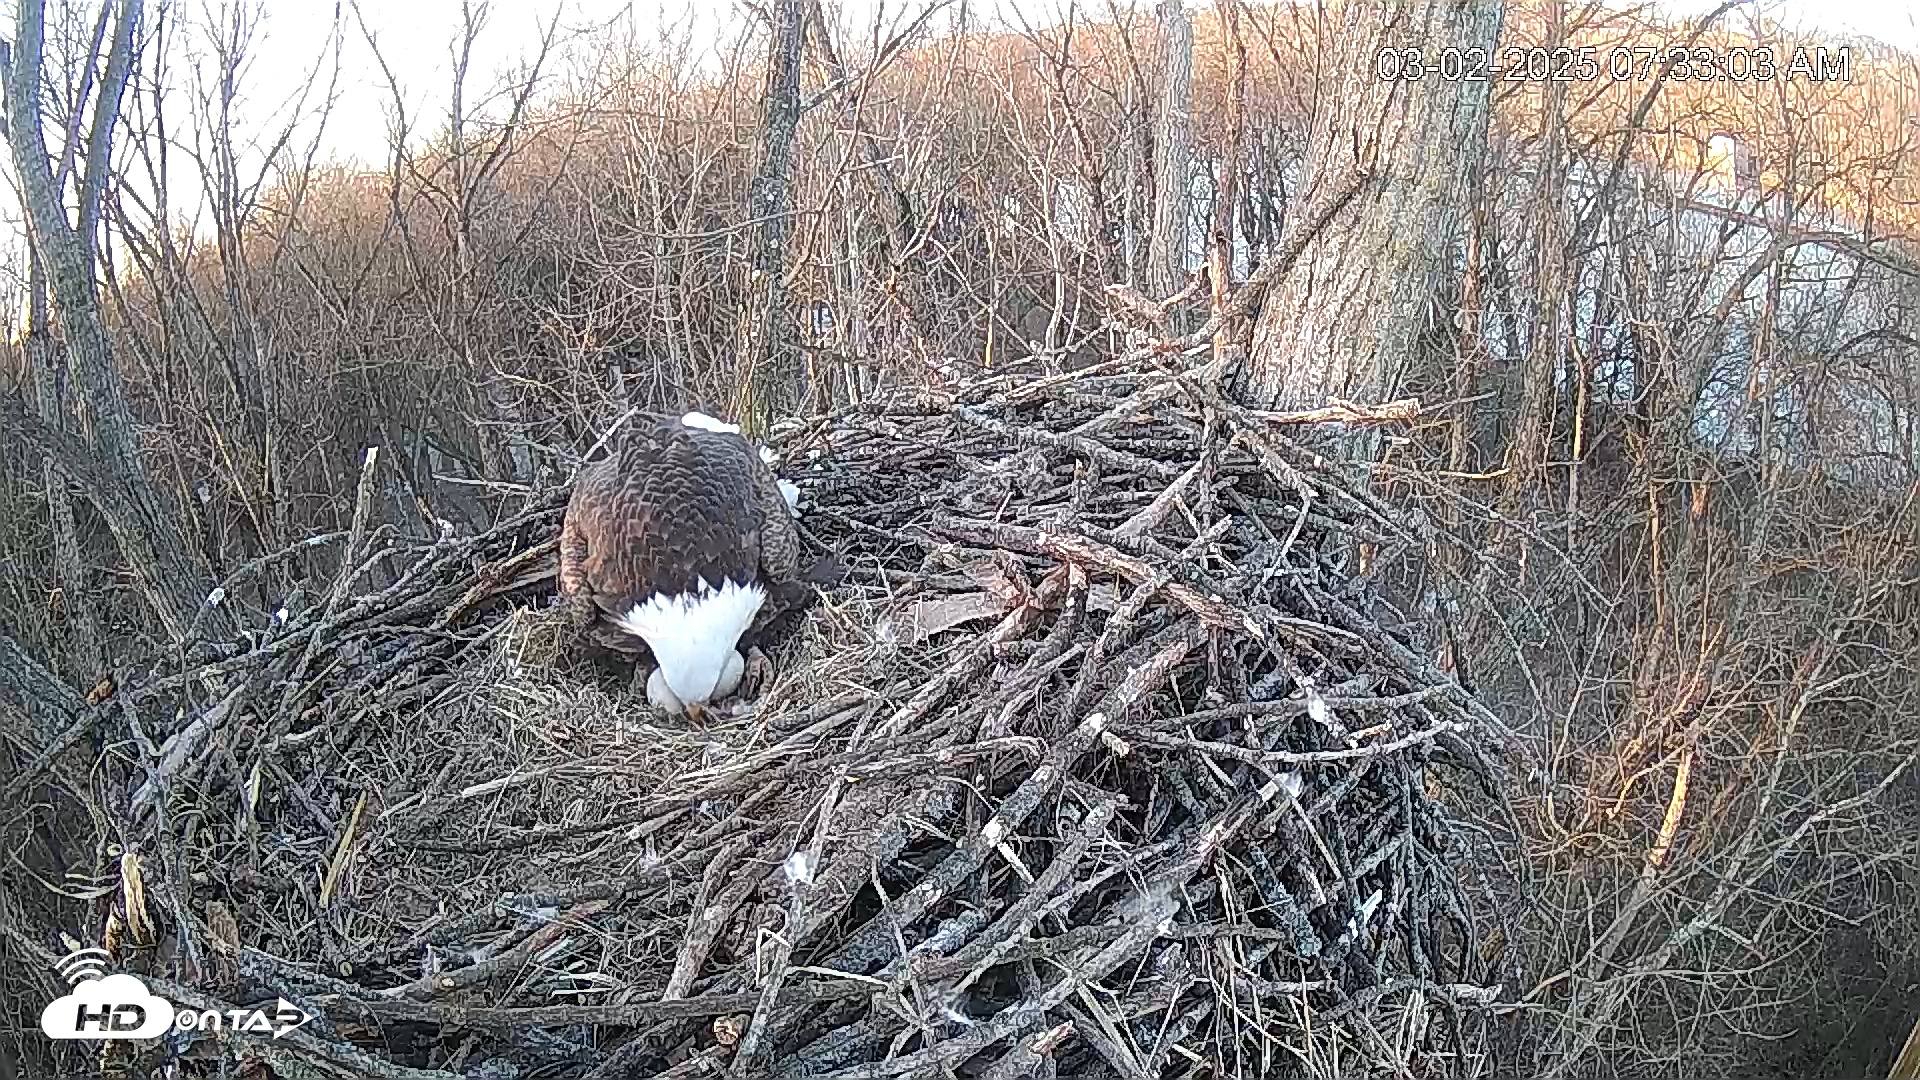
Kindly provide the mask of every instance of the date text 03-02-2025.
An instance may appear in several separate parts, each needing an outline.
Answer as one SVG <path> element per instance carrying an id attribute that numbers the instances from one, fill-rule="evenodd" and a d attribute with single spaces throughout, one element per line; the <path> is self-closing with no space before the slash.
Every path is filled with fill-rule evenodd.
<path id="1" fill-rule="evenodd" d="M 1848 45 L 1835 48 L 1797 46 L 1785 54 L 1768 46 L 1715 48 L 1705 46 L 1573 47 L 1442 48 L 1416 47 L 1384 47 L 1377 53 L 1374 74 L 1381 81 L 1412 81 L 1431 78 L 1449 81 L 1566 82 L 1599 80 L 1640 81 L 1661 77 L 1677 81 L 1770 81 L 1851 82 L 1851 57 Z"/>

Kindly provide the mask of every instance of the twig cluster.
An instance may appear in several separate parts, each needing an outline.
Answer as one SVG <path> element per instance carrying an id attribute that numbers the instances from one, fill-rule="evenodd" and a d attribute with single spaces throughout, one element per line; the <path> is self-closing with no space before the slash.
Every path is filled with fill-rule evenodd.
<path id="1" fill-rule="evenodd" d="M 267 637 L 123 695 L 206 698 L 156 752 L 142 796 L 170 831 L 192 816 L 202 840 L 164 844 L 190 873 L 146 884 L 146 904 L 171 904 L 188 957 L 235 954 L 224 990 L 202 962 L 177 975 L 185 993 L 281 994 L 323 1018 L 270 1053 L 286 1076 L 1148 1076 L 1248 1075 L 1330 1059 L 1473 1076 L 1487 1069 L 1484 1018 L 1497 996 L 1463 842 L 1443 800 L 1491 797 L 1486 711 L 1437 669 L 1364 567 L 1430 540 L 1424 523 L 1379 501 L 1350 470 L 1297 440 L 1287 418 L 1242 411 L 1214 392 L 1215 372 L 1175 356 L 1039 379 L 988 378 L 943 396 L 869 402 L 775 432 L 784 472 L 802 485 L 808 540 L 835 553 L 849 574 L 776 655 L 777 674 L 731 732 L 679 733 L 652 719 L 640 725 L 650 766 L 627 768 L 617 797 L 571 798 L 569 775 L 610 783 L 612 751 L 522 759 L 506 776 L 476 776 L 529 738 L 523 725 L 502 738 L 475 719 L 444 736 L 473 753 L 394 752 L 395 725 L 428 725 L 481 682 L 534 677 L 502 662 L 550 570 L 557 494 L 484 535 L 436 540 L 417 552 L 357 514 L 344 575 Z M 233 905 L 238 941 L 226 944 L 169 882 L 198 881 Z M 601 730 L 646 716 L 625 688 L 597 694 Z M 317 869 L 267 890 L 278 847 Z M 547 675 L 547 694 L 585 679 L 575 667 Z M 360 588 L 362 574 L 403 564 L 384 586 Z"/>

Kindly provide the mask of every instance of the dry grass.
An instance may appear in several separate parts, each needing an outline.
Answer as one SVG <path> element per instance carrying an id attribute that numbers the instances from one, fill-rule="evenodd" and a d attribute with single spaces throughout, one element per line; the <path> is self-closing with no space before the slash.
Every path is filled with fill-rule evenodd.
<path id="1" fill-rule="evenodd" d="M 815 613 L 775 655 L 778 676 L 764 697 L 711 711 L 709 727 L 693 729 L 652 709 L 623 673 L 566 653 L 564 619 L 555 608 L 515 607 L 498 627 L 492 645 L 446 693 L 404 722 L 384 726 L 357 746 L 349 771 L 382 801 L 368 809 L 376 841 L 358 850 L 340 900 L 351 904 L 360 892 L 373 903 L 354 929 L 377 943 L 408 940 L 453 913 L 488 908 L 500 895 L 572 889 L 604 879 L 634 876 L 661 865 L 678 840 L 722 822 L 743 778 L 763 778 L 807 759 L 822 731 L 808 722 L 827 705 L 868 698 L 867 682 L 897 680 L 929 660 L 875 642 L 854 598 L 839 598 Z M 664 978 L 657 956 L 627 948 L 594 951 L 543 972 L 584 968 L 596 972 L 586 998 L 626 990 L 656 995 Z M 318 914 L 311 908 L 290 919 L 282 954 L 304 960 L 323 959 L 294 931 Z M 788 799 L 766 805 L 769 814 L 793 813 Z M 794 798 L 819 798 L 816 785 L 803 788 Z"/>

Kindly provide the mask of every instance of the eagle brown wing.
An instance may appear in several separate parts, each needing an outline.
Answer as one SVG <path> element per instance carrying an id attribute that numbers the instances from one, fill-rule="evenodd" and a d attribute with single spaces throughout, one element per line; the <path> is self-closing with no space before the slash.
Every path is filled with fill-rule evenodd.
<path id="1" fill-rule="evenodd" d="M 753 472 L 753 496 L 760 522 L 760 566 L 762 575 L 767 581 L 781 583 L 793 581 L 799 576 L 800 544 L 792 513 L 773 471 L 756 457 Z"/>
<path id="2" fill-rule="evenodd" d="M 596 615 L 619 616 L 654 595 L 689 593 L 730 580 L 743 585 L 755 581 L 761 574 L 761 515 L 757 505 L 759 459 L 740 436 L 688 428 L 676 417 L 638 416 L 608 456 L 584 466 L 574 484 L 562 529 L 560 591 L 576 625 L 591 626 Z"/>
<path id="3" fill-rule="evenodd" d="M 761 523 L 760 542 L 762 582 L 768 597 L 746 637 L 754 644 L 784 635 L 814 595 L 813 585 L 802 572 L 800 536 L 791 510 L 779 486 L 777 476 L 756 455 L 753 492 Z"/>

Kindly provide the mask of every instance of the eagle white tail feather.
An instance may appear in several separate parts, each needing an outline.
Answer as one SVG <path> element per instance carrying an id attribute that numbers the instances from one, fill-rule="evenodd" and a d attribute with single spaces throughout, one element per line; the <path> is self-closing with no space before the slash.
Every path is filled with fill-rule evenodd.
<path id="1" fill-rule="evenodd" d="M 732 690 L 726 677 L 738 661 L 737 642 L 765 602 L 767 593 L 757 584 L 742 586 L 728 579 L 716 590 L 703 579 L 692 594 L 654 595 L 614 621 L 624 629 L 646 641 L 659 667 L 659 675 L 678 702 L 703 704 Z"/>

